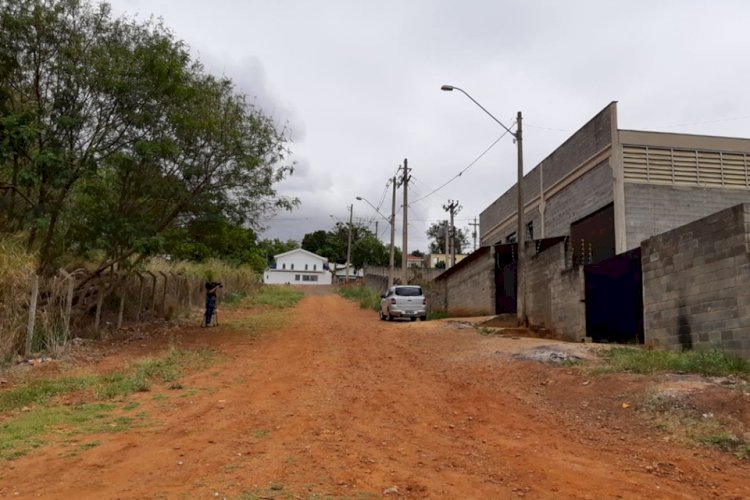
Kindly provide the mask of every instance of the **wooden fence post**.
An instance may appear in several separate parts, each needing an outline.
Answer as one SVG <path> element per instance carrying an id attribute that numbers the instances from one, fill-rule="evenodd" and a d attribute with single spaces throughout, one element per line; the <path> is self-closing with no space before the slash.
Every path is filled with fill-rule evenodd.
<path id="1" fill-rule="evenodd" d="M 136 322 L 140 322 L 140 317 L 142 309 L 143 304 L 144 284 L 144 278 L 142 274 L 136 271 L 135 273 L 139 279 L 139 295 L 138 306 L 136 316 Z"/>
<path id="2" fill-rule="evenodd" d="M 25 350 L 25 356 L 29 358 L 33 344 L 34 328 L 35 328 L 36 310 L 39 287 L 39 276 L 35 273 L 32 280 L 32 286 L 29 310 L 29 314 L 27 330 L 27 334 Z"/>
<path id="3" fill-rule="evenodd" d="M 103 290 L 97 290 L 98 294 L 96 309 L 94 329 L 97 334 L 99 331 L 102 309 L 103 307 L 104 295 L 105 295 Z"/>
<path id="4" fill-rule="evenodd" d="M 159 271 L 159 274 L 161 274 L 164 280 L 162 294 L 162 298 L 160 310 L 162 316 L 166 316 L 166 301 L 168 282 L 168 277 L 166 273 Z"/>
<path id="5" fill-rule="evenodd" d="M 125 296 L 126 284 L 128 275 L 124 275 L 119 281 L 120 293 L 119 307 L 117 325 L 117 329 L 120 329 L 122 327 L 124 310 L 125 302 Z"/>
<path id="6" fill-rule="evenodd" d="M 149 271 L 146 271 L 152 278 L 151 302 L 151 306 L 150 309 L 152 313 L 152 315 L 156 308 L 156 290 L 157 276 L 153 273 Z"/>
<path id="7" fill-rule="evenodd" d="M 184 276 L 185 281 L 185 285 L 187 294 L 188 317 L 189 316 L 192 310 L 192 290 L 190 278 L 189 276 Z"/>
<path id="8" fill-rule="evenodd" d="M 62 268 L 60 271 L 64 279 L 67 283 L 67 289 L 64 312 L 63 323 L 64 328 L 63 331 L 64 338 L 63 339 L 66 343 L 70 337 L 70 322 L 72 310 L 72 306 L 75 284 L 75 280 L 73 275 L 68 273 Z"/>

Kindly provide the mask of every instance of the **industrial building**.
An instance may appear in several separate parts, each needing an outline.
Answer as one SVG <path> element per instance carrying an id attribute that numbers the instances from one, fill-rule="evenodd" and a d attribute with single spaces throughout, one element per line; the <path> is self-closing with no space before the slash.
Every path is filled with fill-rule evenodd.
<path id="1" fill-rule="evenodd" d="M 617 102 L 612 102 L 523 177 L 524 211 L 526 234 L 524 282 L 528 324 L 542 327 L 565 339 L 644 343 L 679 348 L 721 343 L 740 355 L 750 356 L 750 294 L 744 294 L 729 266 L 750 267 L 747 248 L 734 241 L 746 237 L 742 223 L 750 198 L 750 139 L 627 130 L 617 128 Z M 434 282 L 435 307 L 478 314 L 515 313 L 516 271 L 517 190 L 515 185 L 481 212 L 479 227 L 481 248 L 461 263 L 441 274 Z M 705 269 L 709 274 L 716 266 L 724 266 L 703 285 L 691 282 Z M 727 257 L 726 242 L 731 242 L 731 255 Z M 647 302 L 658 299 L 661 305 Z"/>

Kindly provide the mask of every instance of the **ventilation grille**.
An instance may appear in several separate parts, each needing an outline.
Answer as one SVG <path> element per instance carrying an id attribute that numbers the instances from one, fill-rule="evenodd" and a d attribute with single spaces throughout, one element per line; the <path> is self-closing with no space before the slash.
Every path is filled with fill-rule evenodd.
<path id="1" fill-rule="evenodd" d="M 624 178 L 629 182 L 707 187 L 736 188 L 750 188 L 748 168 L 750 162 L 746 153 L 733 153 L 638 146 L 623 146 Z"/>

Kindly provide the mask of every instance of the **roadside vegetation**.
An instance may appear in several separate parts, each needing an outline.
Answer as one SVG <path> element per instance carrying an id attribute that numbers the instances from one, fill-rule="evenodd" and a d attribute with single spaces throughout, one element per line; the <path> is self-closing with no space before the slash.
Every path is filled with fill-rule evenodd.
<path id="1" fill-rule="evenodd" d="M 744 425 L 742 421 L 727 413 L 717 413 L 698 408 L 686 398 L 678 397 L 673 395 L 655 394 L 648 398 L 643 405 L 641 412 L 645 419 L 661 431 L 667 434 L 669 439 L 687 446 L 714 448 L 726 453 L 730 453 L 743 460 L 750 460 L 750 430 Z"/>
<path id="2" fill-rule="evenodd" d="M 750 362 L 743 359 L 729 355 L 719 350 L 691 351 L 680 352 L 663 350 L 653 350 L 624 347 L 614 347 L 601 353 L 604 365 L 595 369 L 596 372 L 629 372 L 643 374 L 649 374 L 661 372 L 688 373 L 693 373 L 706 376 L 737 376 L 750 379 Z"/>
<path id="3" fill-rule="evenodd" d="M 293 307 L 303 298 L 304 293 L 290 286 L 282 285 L 267 285 L 260 288 L 259 292 L 251 301 L 253 305 L 262 306 L 267 306 L 273 308 L 288 308 Z"/>
<path id="4" fill-rule="evenodd" d="M 361 309 L 369 309 L 377 311 L 380 306 L 380 296 L 378 292 L 366 286 L 342 286 L 337 289 L 338 294 L 347 299 L 359 303 Z"/>
<path id="5" fill-rule="evenodd" d="M 50 442 L 67 442 L 83 435 L 105 432 L 119 432 L 144 423 L 146 415 L 142 413 L 135 415 L 128 413 L 138 407 L 138 403 L 126 401 L 127 396 L 140 392 L 149 391 L 155 384 L 163 384 L 166 389 L 177 390 L 182 389 L 179 379 L 185 372 L 204 368 L 216 361 L 216 354 L 210 350 L 183 350 L 171 349 L 160 357 L 141 360 L 127 369 L 106 375 L 96 375 L 34 380 L 19 385 L 0 394 L 0 416 L 3 422 L 0 426 L 0 459 L 12 459 Z M 72 453 L 95 446 L 96 442 L 73 445 Z"/>
<path id="6" fill-rule="evenodd" d="M 669 439 L 687 446 L 707 447 L 730 453 L 741 459 L 750 459 L 750 431 L 741 419 L 736 418 L 728 412 L 715 412 L 691 401 L 689 394 L 675 394 L 656 391 L 645 399 L 639 410 L 641 415 L 654 426 L 667 435 Z M 603 365 L 591 368 L 584 368 L 588 373 L 597 374 L 627 372 L 648 375 L 664 373 L 691 374 L 712 377 L 727 377 L 746 382 L 737 385 L 738 397 L 742 397 L 750 377 L 750 363 L 744 359 L 732 356 L 718 350 L 699 350 L 682 352 L 625 347 L 613 347 L 600 353 Z"/>

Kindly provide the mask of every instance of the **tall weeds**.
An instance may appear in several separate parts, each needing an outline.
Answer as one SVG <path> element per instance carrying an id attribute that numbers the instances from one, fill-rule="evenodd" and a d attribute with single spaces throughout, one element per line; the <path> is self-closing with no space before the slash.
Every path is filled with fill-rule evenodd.
<path id="1" fill-rule="evenodd" d="M 236 267 L 217 260 L 202 263 L 174 262 L 153 258 L 138 271 L 115 270 L 87 280 L 89 273 L 83 265 L 75 273 L 75 290 L 70 318 L 66 328 L 66 314 L 68 290 L 71 282 L 60 273 L 40 279 L 32 353 L 43 353 L 57 357 L 65 351 L 71 337 L 94 336 L 104 335 L 116 328 L 122 314 L 122 324 L 188 317 L 203 306 L 205 281 L 221 281 L 224 285 L 222 295 L 255 296 L 260 288 L 259 276 L 248 266 Z M 24 351 L 29 313 L 31 288 L 35 267 L 35 256 L 26 253 L 19 241 L 12 239 L 0 239 L 0 366 Z M 95 316 L 100 301 L 101 305 L 98 323 Z"/>
<path id="2" fill-rule="evenodd" d="M 24 337 L 30 291 L 34 269 L 34 257 L 25 252 L 19 240 L 11 238 L 0 239 L 0 356 L 3 361 L 8 361 L 10 355 L 22 345 Z"/>

